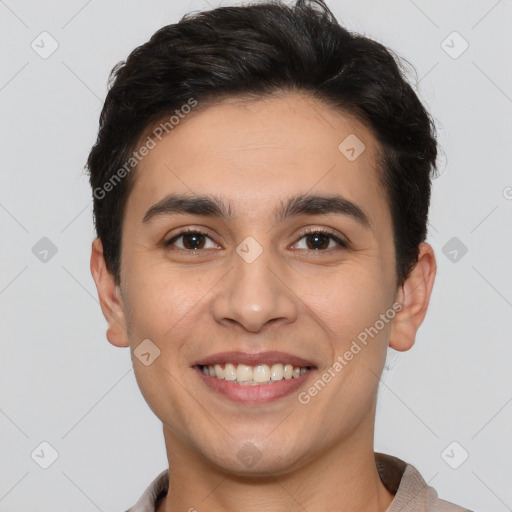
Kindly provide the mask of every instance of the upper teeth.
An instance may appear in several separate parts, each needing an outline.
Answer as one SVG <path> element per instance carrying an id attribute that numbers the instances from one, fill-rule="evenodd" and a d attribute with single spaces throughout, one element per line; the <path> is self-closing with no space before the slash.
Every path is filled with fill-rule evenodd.
<path id="1" fill-rule="evenodd" d="M 227 363 L 224 365 L 218 364 L 201 367 L 204 374 L 221 379 L 235 381 L 242 384 L 244 383 L 249 384 L 268 383 L 285 379 L 297 378 L 304 374 L 309 369 L 305 367 L 295 367 L 289 364 L 274 364 L 270 366 L 266 364 L 254 366 L 241 364 L 235 365 L 231 363 Z"/>

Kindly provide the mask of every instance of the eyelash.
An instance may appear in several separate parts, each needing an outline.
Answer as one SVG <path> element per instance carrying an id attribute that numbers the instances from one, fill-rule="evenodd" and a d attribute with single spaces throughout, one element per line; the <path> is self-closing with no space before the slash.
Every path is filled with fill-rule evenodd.
<path id="1" fill-rule="evenodd" d="M 339 245 L 342 250 L 348 248 L 348 244 L 336 236 L 335 232 L 325 228 L 306 228 L 301 234 L 296 243 L 309 235 L 317 234 L 324 235 L 333 240 Z M 211 237 L 205 232 L 199 229 L 187 228 L 163 243 L 165 247 L 170 247 L 180 238 L 189 234 L 194 234 L 204 236 L 211 239 Z M 206 249 L 188 249 L 174 248 L 173 250 L 178 252 L 191 253 L 201 252 Z M 328 249 L 324 249 L 320 250 L 310 249 L 311 252 L 325 252 L 330 250 Z"/>

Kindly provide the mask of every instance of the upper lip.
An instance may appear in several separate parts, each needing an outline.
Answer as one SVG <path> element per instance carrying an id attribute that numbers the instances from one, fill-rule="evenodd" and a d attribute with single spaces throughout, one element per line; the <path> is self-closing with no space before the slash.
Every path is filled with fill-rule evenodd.
<path id="1" fill-rule="evenodd" d="M 237 364 L 244 364 L 250 366 L 255 366 L 263 364 L 290 364 L 296 367 L 316 367 L 313 362 L 297 356 L 288 353 L 276 351 L 272 351 L 256 353 L 249 353 L 237 351 L 224 352 L 216 353 L 196 361 L 192 366 L 202 365 L 203 366 L 228 363 Z"/>

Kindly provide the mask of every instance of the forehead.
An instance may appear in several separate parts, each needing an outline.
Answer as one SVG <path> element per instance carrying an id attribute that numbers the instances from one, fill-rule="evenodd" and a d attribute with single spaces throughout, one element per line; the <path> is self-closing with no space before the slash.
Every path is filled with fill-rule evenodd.
<path id="1" fill-rule="evenodd" d="M 139 212 L 141 220 L 145 210 L 169 193 L 182 193 L 196 195 L 208 193 L 222 197 L 234 208 L 234 214 L 256 219 L 269 211 L 268 204 L 298 194 L 339 194 L 360 205 L 376 218 L 387 218 L 388 208 L 382 188 L 378 166 L 378 144 L 370 130 L 355 118 L 305 94 L 291 93 L 285 95 L 248 101 L 236 98 L 228 99 L 204 108 L 199 104 L 197 110 L 185 117 L 160 141 L 155 139 L 156 145 L 140 162 L 135 172 L 135 181 L 130 195 L 128 212 Z"/>

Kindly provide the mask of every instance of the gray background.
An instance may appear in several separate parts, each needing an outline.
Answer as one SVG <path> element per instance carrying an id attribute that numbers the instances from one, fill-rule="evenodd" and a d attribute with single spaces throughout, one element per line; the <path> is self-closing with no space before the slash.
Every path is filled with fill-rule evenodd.
<path id="1" fill-rule="evenodd" d="M 69 1 L 0 0 L 0 131 L 1 151 L 0 220 L 2 243 L 0 274 L 1 350 L 0 367 L 0 511 L 122 511 L 133 505 L 147 485 L 167 464 L 160 424 L 143 400 L 135 381 L 128 349 L 116 349 L 105 340 L 105 325 L 89 268 L 90 245 L 93 238 L 91 192 L 82 168 L 95 137 L 109 70 L 161 26 L 177 21 L 187 11 L 220 5 L 215 1 L 161 0 Z M 512 350 L 510 327 L 512 308 L 512 178 L 510 153 L 512 138 L 512 1 L 356 1 L 330 0 L 329 4 L 343 25 L 387 44 L 416 67 L 419 83 L 418 93 L 437 120 L 440 143 L 446 155 L 441 160 L 442 176 L 435 181 L 429 240 L 438 254 L 438 275 L 429 312 L 411 352 L 390 354 L 388 370 L 382 380 L 376 432 L 376 449 L 396 455 L 414 464 L 443 497 L 477 511 L 512 511 L 512 439 Z M 46 470 L 40 466 L 52 462 L 52 450 L 41 442 L 48 442 L 59 456 Z M 59 47 L 47 56 L 54 39 Z"/>

